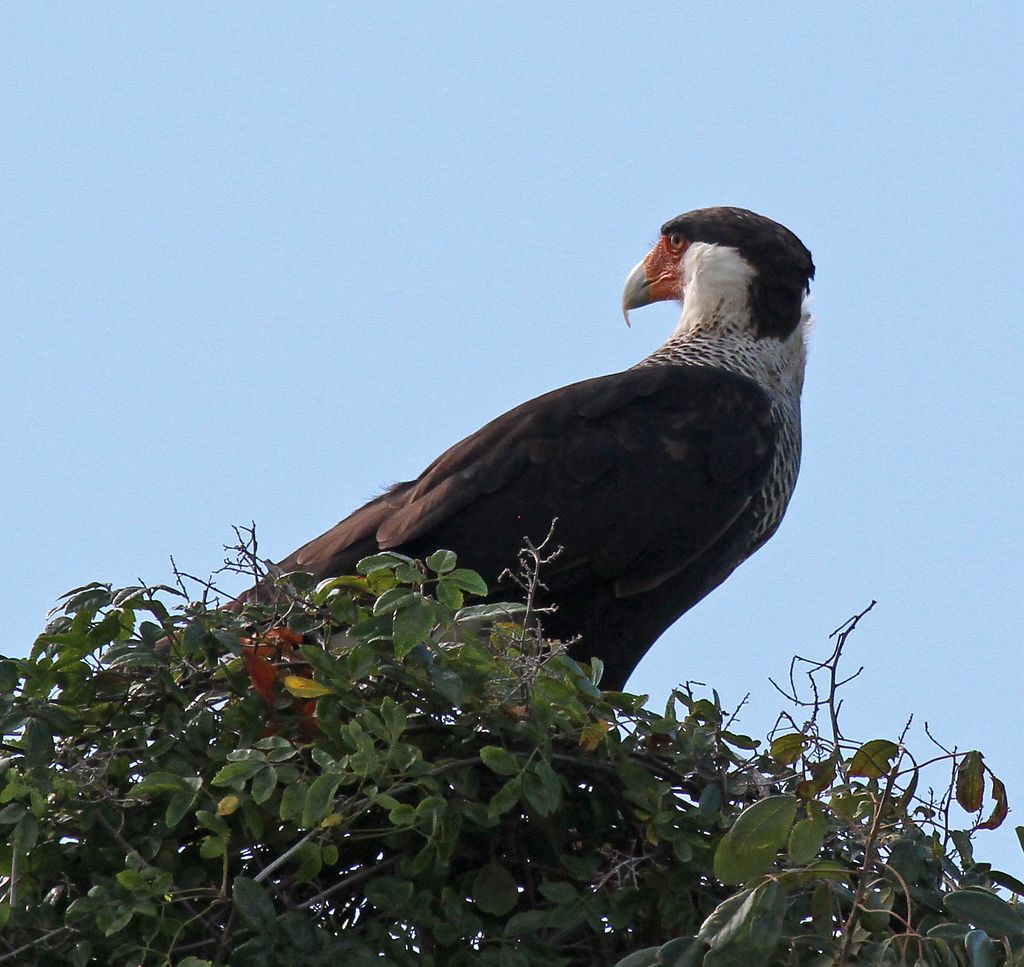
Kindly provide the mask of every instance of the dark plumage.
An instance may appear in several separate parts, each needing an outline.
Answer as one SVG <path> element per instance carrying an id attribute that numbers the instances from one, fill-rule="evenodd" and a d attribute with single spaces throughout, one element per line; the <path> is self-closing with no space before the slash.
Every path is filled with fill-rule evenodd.
<path id="1" fill-rule="evenodd" d="M 629 278 L 633 289 L 657 287 L 640 269 L 655 262 L 663 272 L 657 293 L 627 296 L 626 308 L 667 297 L 688 297 L 687 284 L 702 285 L 700 304 L 738 270 L 749 273 L 749 293 L 731 293 L 738 308 L 730 312 L 728 298 L 708 302 L 720 307 L 707 318 L 688 320 L 685 307 L 680 327 L 663 348 L 632 370 L 565 386 L 514 408 L 446 451 L 415 480 L 397 485 L 279 563 L 282 570 L 307 570 L 319 578 L 354 572 L 358 560 L 382 548 L 422 557 L 443 546 L 458 552 L 460 564 L 478 570 L 491 584 L 496 598 L 508 597 L 510 588 L 493 586 L 501 571 L 514 564 L 525 537 L 539 543 L 557 517 L 553 542 L 565 549 L 542 573 L 542 602 L 558 608 L 542 619 L 547 634 L 566 640 L 579 637 L 571 652 L 582 660 L 597 655 L 605 664 L 604 688 L 621 688 L 638 661 L 666 627 L 708 593 L 775 530 L 791 492 L 799 456 L 799 391 L 803 362 L 801 302 L 813 269 L 808 252 L 792 233 L 768 219 L 737 209 L 711 209 L 682 216 L 664 225 L 662 241 Z M 793 375 L 772 381 L 780 360 L 796 368 Z M 738 363 L 730 365 L 734 344 Z"/>

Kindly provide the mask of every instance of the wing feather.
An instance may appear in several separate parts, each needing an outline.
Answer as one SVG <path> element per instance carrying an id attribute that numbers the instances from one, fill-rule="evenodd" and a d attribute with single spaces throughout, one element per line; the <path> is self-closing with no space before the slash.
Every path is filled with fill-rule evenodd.
<path id="1" fill-rule="evenodd" d="M 611 578 L 617 597 L 637 595 L 658 587 L 710 552 L 750 505 L 769 471 L 776 441 L 769 398 L 752 380 L 720 370 L 693 366 L 650 366 L 576 383 L 529 401 L 496 419 L 442 454 L 415 480 L 395 486 L 280 563 L 285 570 L 300 567 L 322 577 L 353 571 L 358 558 L 385 547 L 421 556 L 443 545 L 459 552 L 461 562 L 480 571 L 490 581 L 514 562 L 525 537 L 540 541 L 556 517 L 555 541 L 565 549 L 544 575 L 554 596 L 582 582 Z"/>

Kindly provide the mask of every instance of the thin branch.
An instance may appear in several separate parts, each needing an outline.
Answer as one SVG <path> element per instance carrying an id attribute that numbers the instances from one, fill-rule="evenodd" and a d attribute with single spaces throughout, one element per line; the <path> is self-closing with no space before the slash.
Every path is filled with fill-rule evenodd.
<path id="1" fill-rule="evenodd" d="M 896 779 L 896 768 L 889 772 L 882 795 L 876 807 L 872 822 L 864 847 L 864 857 L 853 899 L 852 909 L 843 929 L 845 935 L 843 947 L 838 961 L 839 965 L 850 963 L 850 953 L 854 939 L 854 928 L 868 884 L 868 872 L 874 862 L 877 844 L 882 824 L 882 818 Z"/>
<path id="2" fill-rule="evenodd" d="M 379 862 L 373 866 L 364 868 L 300 904 L 298 909 L 306 909 L 345 889 L 353 887 L 395 864 L 400 857 L 396 855 Z"/>
<path id="3" fill-rule="evenodd" d="M 61 926 L 20 947 L 0 956 L 0 963 L 8 962 L 13 960 L 20 955 L 44 943 L 53 937 L 68 930 L 67 926 Z"/>

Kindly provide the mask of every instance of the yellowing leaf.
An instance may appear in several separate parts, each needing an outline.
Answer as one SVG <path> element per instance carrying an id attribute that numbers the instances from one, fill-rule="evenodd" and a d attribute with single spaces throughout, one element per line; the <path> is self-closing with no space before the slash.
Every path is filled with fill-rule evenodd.
<path id="1" fill-rule="evenodd" d="M 599 720 L 585 726 L 581 731 L 579 742 L 579 746 L 586 751 L 594 751 L 603 739 L 609 730 L 610 727 L 607 721 Z"/>
<path id="2" fill-rule="evenodd" d="M 957 801 L 965 810 L 973 812 L 981 809 L 984 800 L 985 784 L 983 758 L 981 753 L 977 751 L 970 751 L 964 755 L 957 768 L 955 789 Z"/>
<path id="3" fill-rule="evenodd" d="M 786 765 L 794 763 L 802 754 L 808 743 L 807 737 L 800 733 L 792 733 L 776 738 L 772 743 L 770 749 L 770 755 L 780 763 Z"/>
<path id="4" fill-rule="evenodd" d="M 879 778 L 888 773 L 891 767 L 890 762 L 899 753 L 899 745 L 887 739 L 874 739 L 861 746 L 855 754 L 848 770 L 850 776 L 863 776 L 869 778 Z"/>
<path id="5" fill-rule="evenodd" d="M 217 816 L 229 816 L 237 810 L 240 801 L 238 795 L 230 794 L 223 797 L 219 802 L 217 808 Z"/>
<path id="6" fill-rule="evenodd" d="M 314 680 L 295 675 L 287 675 L 283 680 L 284 687 L 292 695 L 299 698 L 317 698 L 331 693 L 332 689 Z"/>

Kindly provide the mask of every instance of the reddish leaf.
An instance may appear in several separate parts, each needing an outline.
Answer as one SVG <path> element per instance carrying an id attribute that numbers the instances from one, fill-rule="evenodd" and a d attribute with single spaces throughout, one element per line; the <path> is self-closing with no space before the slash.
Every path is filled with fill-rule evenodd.
<path id="1" fill-rule="evenodd" d="M 261 695 L 268 705 L 273 705 L 274 697 L 274 684 L 277 678 L 277 670 L 270 660 L 257 652 L 255 648 L 246 647 L 243 653 L 246 666 L 255 690 Z"/>
<path id="2" fill-rule="evenodd" d="M 1004 784 L 996 776 L 992 775 L 992 798 L 996 803 L 987 821 L 978 824 L 975 829 L 994 829 L 1001 825 L 1008 815 L 1008 801 Z"/>
<path id="3" fill-rule="evenodd" d="M 804 800 L 810 800 L 829 786 L 835 777 L 837 760 L 835 754 L 829 759 L 812 764 L 809 770 L 812 778 L 803 780 L 797 783 L 796 793 L 798 797 Z"/>

